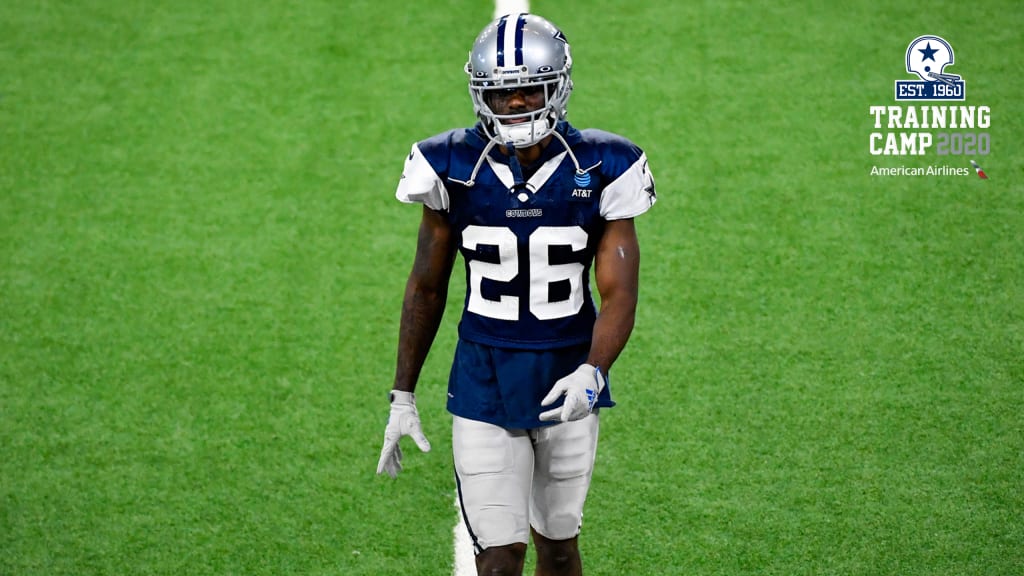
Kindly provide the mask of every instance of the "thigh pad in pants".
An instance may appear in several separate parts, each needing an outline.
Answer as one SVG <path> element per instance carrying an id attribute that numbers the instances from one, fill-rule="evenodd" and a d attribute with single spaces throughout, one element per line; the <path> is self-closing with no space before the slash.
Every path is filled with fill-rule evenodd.
<path id="1" fill-rule="evenodd" d="M 531 524 L 538 533 L 552 540 L 564 540 L 578 536 L 581 527 L 584 503 L 590 486 L 595 459 L 599 425 L 598 411 L 582 419 L 533 430 L 535 463 L 531 499 Z"/>
<path id="2" fill-rule="evenodd" d="M 520 429 L 507 429 L 491 424 L 454 416 L 453 421 L 453 450 L 460 503 L 476 552 L 492 547 L 516 543 L 529 543 L 529 501 L 533 470 L 533 448 L 528 431 Z"/>

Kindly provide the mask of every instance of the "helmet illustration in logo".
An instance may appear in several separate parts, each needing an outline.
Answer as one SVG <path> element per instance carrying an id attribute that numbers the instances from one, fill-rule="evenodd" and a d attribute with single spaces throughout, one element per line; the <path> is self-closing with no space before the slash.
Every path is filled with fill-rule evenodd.
<path id="1" fill-rule="evenodd" d="M 944 73 L 944 68 L 954 63 L 954 55 L 950 44 L 938 36 L 929 35 L 919 37 L 912 41 L 907 49 L 906 56 L 907 73 L 915 74 L 927 82 L 941 82 L 951 85 L 962 79 L 959 75 Z"/>

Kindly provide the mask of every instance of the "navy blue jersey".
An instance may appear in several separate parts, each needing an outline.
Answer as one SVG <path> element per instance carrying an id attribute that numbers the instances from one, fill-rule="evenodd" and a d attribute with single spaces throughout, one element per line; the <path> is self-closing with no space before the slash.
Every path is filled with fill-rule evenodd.
<path id="1" fill-rule="evenodd" d="M 556 128 L 571 150 L 553 137 L 535 166 L 520 167 L 495 146 L 482 158 L 487 141 L 479 127 L 449 131 L 415 144 L 407 160 L 396 195 L 402 202 L 419 202 L 444 214 L 452 227 L 466 267 L 466 300 L 458 331 L 461 339 L 506 348 L 537 349 L 567 346 L 590 342 L 596 311 L 589 284 L 590 267 L 607 221 L 634 217 L 648 210 L 655 200 L 654 182 L 642 150 L 625 138 L 598 130 L 579 131 L 564 121 Z"/>

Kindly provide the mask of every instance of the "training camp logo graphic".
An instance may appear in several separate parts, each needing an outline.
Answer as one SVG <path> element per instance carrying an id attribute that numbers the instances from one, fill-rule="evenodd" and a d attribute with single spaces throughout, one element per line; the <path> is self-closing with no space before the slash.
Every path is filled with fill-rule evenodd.
<path id="1" fill-rule="evenodd" d="M 910 42 L 905 51 L 905 69 L 915 80 L 896 80 L 894 96 L 897 105 L 871 105 L 869 109 L 874 129 L 869 136 L 869 151 L 872 156 L 987 156 L 991 149 L 989 132 L 991 111 L 988 106 L 966 105 L 966 83 L 961 76 L 946 70 L 955 63 L 953 47 L 943 38 L 936 35 L 921 35 Z M 876 176 L 968 176 L 973 172 L 983 179 L 988 177 L 974 159 L 961 159 L 962 166 L 941 165 L 884 167 L 872 166 L 870 174 Z"/>

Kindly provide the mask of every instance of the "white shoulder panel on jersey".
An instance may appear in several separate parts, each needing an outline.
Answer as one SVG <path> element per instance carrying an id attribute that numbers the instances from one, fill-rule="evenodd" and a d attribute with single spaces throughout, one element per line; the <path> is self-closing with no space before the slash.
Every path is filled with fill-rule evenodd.
<path id="1" fill-rule="evenodd" d="M 414 144 L 411 152 L 405 162 L 403 173 L 396 192 L 396 198 L 405 203 L 421 203 L 434 210 L 441 211 L 447 211 L 449 207 L 449 196 L 444 184 L 427 160 L 420 151 L 418 145 Z"/>
<path id="2" fill-rule="evenodd" d="M 607 220 L 614 220 L 632 218 L 645 212 L 656 202 L 655 184 L 649 168 L 645 152 L 621 176 L 604 188 L 600 203 L 600 215 Z"/>

